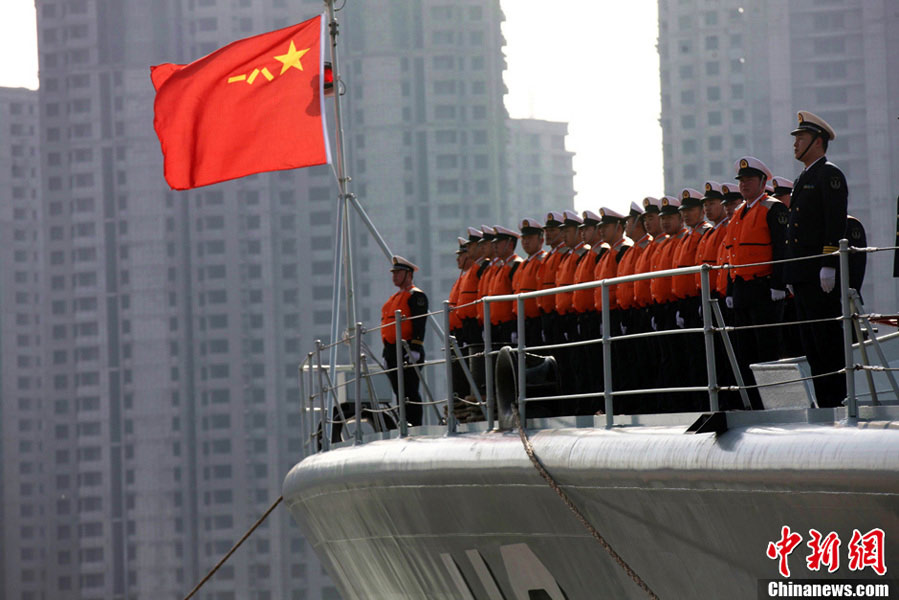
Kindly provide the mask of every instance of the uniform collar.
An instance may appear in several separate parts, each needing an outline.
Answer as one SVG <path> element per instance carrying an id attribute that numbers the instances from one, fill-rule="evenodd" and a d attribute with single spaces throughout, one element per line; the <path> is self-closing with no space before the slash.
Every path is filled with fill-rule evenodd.
<path id="1" fill-rule="evenodd" d="M 713 231 L 714 230 L 720 227 L 725 225 L 729 222 L 730 218 L 726 214 L 725 217 L 720 221 L 712 226 Z"/>
<path id="2" fill-rule="evenodd" d="M 809 170 L 823 160 L 824 161 L 826 162 L 826 157 L 827 156 L 823 155 L 817 159 L 812 163 L 803 169 L 803 173 Z"/>

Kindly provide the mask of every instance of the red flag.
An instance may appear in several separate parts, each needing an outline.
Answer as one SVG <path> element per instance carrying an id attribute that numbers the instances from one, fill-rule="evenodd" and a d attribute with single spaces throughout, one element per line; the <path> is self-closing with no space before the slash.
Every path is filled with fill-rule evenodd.
<path id="1" fill-rule="evenodd" d="M 312 166 L 331 162 L 322 107 L 324 18 L 319 16 L 297 25 L 234 42 L 188 65 L 164 64 L 151 67 L 151 79 L 156 90 L 154 126 L 162 147 L 166 180 L 173 189 L 189 189 L 261 172 Z"/>

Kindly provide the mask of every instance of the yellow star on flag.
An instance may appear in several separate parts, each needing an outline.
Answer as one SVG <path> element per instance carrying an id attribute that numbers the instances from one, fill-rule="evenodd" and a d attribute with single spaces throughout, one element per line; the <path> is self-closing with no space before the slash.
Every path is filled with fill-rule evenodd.
<path id="1" fill-rule="evenodd" d="M 289 68 L 294 67 L 302 71 L 304 70 L 300 60 L 310 49 L 298 50 L 296 49 L 293 41 L 291 41 L 288 53 L 273 57 L 282 63 L 282 67 L 280 74 L 284 74 Z"/>

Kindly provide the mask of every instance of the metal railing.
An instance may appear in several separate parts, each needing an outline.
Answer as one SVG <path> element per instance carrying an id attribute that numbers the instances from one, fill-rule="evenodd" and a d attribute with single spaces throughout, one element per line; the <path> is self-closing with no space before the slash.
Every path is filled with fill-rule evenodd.
<path id="1" fill-rule="evenodd" d="M 300 425 L 304 436 L 303 453 L 330 450 L 335 426 L 353 426 L 352 441 L 356 444 L 363 442 L 363 421 L 369 420 L 374 430 L 385 434 L 391 428 L 384 417 L 395 414 L 397 434 L 403 438 L 409 434 L 406 416 L 407 397 L 403 369 L 415 368 L 427 399 L 422 405 L 435 407 L 439 424 L 444 425 L 447 436 L 456 433 L 458 425 L 454 411 L 457 402 L 480 407 L 488 431 L 494 429 L 497 400 L 495 390 L 495 359 L 501 350 L 492 348 L 491 305 L 500 302 L 516 302 L 517 311 L 515 355 L 517 359 L 517 407 L 520 423 L 527 424 L 527 407 L 530 402 L 573 400 L 602 397 L 606 428 L 614 427 L 615 397 L 653 394 L 706 393 L 710 411 L 719 411 L 719 391 L 733 391 L 742 393 L 744 407 L 749 408 L 746 390 L 842 374 L 846 377 L 848 417 L 856 420 L 858 411 L 854 374 L 858 369 L 870 376 L 872 371 L 886 372 L 898 400 L 899 389 L 880 347 L 875 343 L 881 366 L 854 363 L 852 336 L 855 328 L 866 363 L 867 357 L 860 322 L 871 339 L 874 331 L 868 318 L 883 319 L 884 315 L 858 314 L 860 304 L 857 294 L 849 288 L 849 254 L 853 252 L 880 252 L 896 248 L 852 248 L 842 239 L 838 250 L 842 315 L 832 318 L 773 323 L 769 325 L 736 327 L 725 323 L 716 299 L 712 297 L 711 273 L 726 269 L 818 259 L 825 255 L 742 265 L 703 265 L 642 273 L 524 293 L 485 297 L 474 302 L 483 304 L 483 351 L 464 353 L 450 330 L 450 313 L 462 307 L 453 307 L 445 300 L 441 310 L 409 318 L 396 311 L 393 326 L 397 340 L 402 340 L 402 325 L 405 321 L 442 315 L 443 355 L 441 359 L 418 363 L 404 360 L 411 353 L 405 342 L 396 344 L 396 368 L 387 368 L 379 363 L 376 371 L 369 371 L 368 359 L 376 360 L 364 339 L 367 334 L 380 332 L 384 325 L 366 329 L 358 322 L 352 335 L 327 345 L 318 340 L 299 367 L 299 379 L 301 400 Z M 740 374 L 728 334 L 759 327 L 811 324 L 835 320 L 842 322 L 845 366 L 837 371 L 768 384 L 746 385 Z M 609 290 L 614 285 L 656 278 L 692 275 L 699 273 L 702 327 L 612 335 Z M 675 386 L 615 390 L 612 345 L 623 342 L 672 335 L 702 334 L 705 358 L 706 385 Z M 525 301 L 533 298 L 601 287 L 601 335 L 597 338 L 526 347 L 525 322 Z M 548 351 L 601 344 L 603 391 L 527 397 L 526 351 Z M 341 344 L 348 347 L 353 357 L 352 378 L 341 382 L 322 363 L 322 351 Z M 719 386 L 714 337 L 721 335 L 737 386 Z M 396 407 L 377 398 L 372 379 L 396 372 Z M 445 399 L 435 400 L 427 383 L 426 369 L 443 365 L 447 388 Z M 453 365 L 461 369 L 475 399 L 457 398 L 453 386 Z M 485 392 L 482 396 L 467 362 L 483 358 Z M 338 401 L 338 391 L 351 385 L 354 391 L 353 415 L 344 415 L 344 403 Z M 363 403 L 363 381 L 368 393 L 368 404 Z M 877 404 L 877 395 L 870 380 L 872 400 Z M 441 416 L 436 406 L 444 406 L 445 413 Z"/>

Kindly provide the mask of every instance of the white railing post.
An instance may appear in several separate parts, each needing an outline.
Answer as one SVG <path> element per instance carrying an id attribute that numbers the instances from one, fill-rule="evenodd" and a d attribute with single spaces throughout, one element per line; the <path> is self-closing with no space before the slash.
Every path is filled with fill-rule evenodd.
<path id="1" fill-rule="evenodd" d="M 494 367 L 493 360 L 490 354 L 492 345 L 492 339 L 490 319 L 490 303 L 485 298 L 483 302 L 484 326 L 483 336 L 484 342 L 485 374 L 486 396 L 488 419 L 488 430 L 492 430 L 494 426 L 494 417 L 495 395 L 494 384 L 493 380 L 494 376 Z"/>
<path id="2" fill-rule="evenodd" d="M 604 401 L 606 417 L 606 427 L 611 428 L 614 423 L 614 408 L 612 392 L 613 381 L 612 378 L 612 362 L 610 325 L 609 292 L 608 285 L 604 279 L 601 285 L 602 341 L 603 365 L 604 391 Z"/>
<path id="3" fill-rule="evenodd" d="M 527 429 L 526 414 L 526 359 L 525 326 L 524 328 L 525 317 L 524 313 L 525 309 L 524 300 L 519 296 L 517 300 L 517 334 L 518 364 L 518 410 L 522 429 Z"/>
<path id="4" fill-rule="evenodd" d="M 358 444 L 362 442 L 362 426 L 361 428 L 362 419 L 361 415 L 362 411 L 361 382 L 361 357 L 362 353 L 361 346 L 361 337 L 363 333 L 363 329 L 361 321 L 356 323 L 354 342 L 355 364 L 355 381 L 354 385 L 355 401 L 355 422 L 356 430 L 354 434 L 354 443 Z"/>
<path id="5" fill-rule="evenodd" d="M 401 331 L 403 316 L 401 310 L 396 310 L 394 314 L 395 318 L 394 329 L 395 327 L 395 334 L 396 380 L 397 401 L 399 417 L 399 425 L 400 437 L 406 437 L 408 434 L 408 427 L 406 418 L 405 389 L 403 354 L 403 340 Z"/>
<path id="6" fill-rule="evenodd" d="M 711 412 L 719 412 L 719 404 L 717 374 L 717 367 L 715 359 L 714 340 L 714 334 L 712 324 L 710 284 L 710 268 L 709 264 L 702 264 L 700 273 L 701 283 L 701 308 L 703 324 L 708 386 L 708 390 Z"/>
<path id="7" fill-rule="evenodd" d="M 456 432 L 456 424 L 454 412 L 454 393 L 452 377 L 452 352 L 450 334 L 450 313 L 451 309 L 449 301 L 445 300 L 443 304 L 444 312 L 444 349 L 447 397 L 446 412 L 447 410 L 446 418 L 447 434 L 450 435 Z"/>
<path id="8" fill-rule="evenodd" d="M 839 243 L 840 282 L 842 314 L 842 327 L 844 347 L 846 387 L 847 395 L 848 417 L 854 420 L 858 415 L 858 409 L 854 377 L 854 359 L 852 345 L 852 316 L 849 293 L 849 248 L 847 239 L 841 239 Z"/>
<path id="9" fill-rule="evenodd" d="M 316 340 L 315 345 L 318 368 L 320 417 L 321 447 L 324 452 L 330 450 L 330 430 L 329 423 L 330 419 L 326 409 L 326 386 L 324 382 L 324 367 L 322 363 L 321 355 L 322 345 L 321 340 Z"/>

